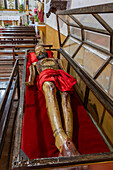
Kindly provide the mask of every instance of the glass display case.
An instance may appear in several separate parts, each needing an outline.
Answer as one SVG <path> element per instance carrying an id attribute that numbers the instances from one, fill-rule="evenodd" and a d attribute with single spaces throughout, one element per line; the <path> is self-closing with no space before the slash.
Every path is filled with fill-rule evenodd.
<path id="1" fill-rule="evenodd" d="M 109 151 L 110 152 L 102 152 L 86 154 L 77 155 L 69 157 L 54 157 L 46 158 L 28 159 L 21 149 L 21 143 L 22 123 L 24 112 L 24 98 L 25 92 L 26 66 L 26 59 L 25 61 L 22 84 L 21 98 L 20 103 L 17 121 L 16 135 L 15 140 L 13 158 L 13 169 L 46 169 L 44 168 L 53 169 L 61 169 L 65 168 L 68 169 L 73 168 L 77 166 L 81 166 L 86 165 L 91 166 L 97 170 L 99 166 L 104 168 L 113 166 L 112 162 L 113 162 L 113 101 L 113 33 L 113 26 L 111 21 L 113 13 L 113 3 L 107 4 L 81 8 L 60 11 L 56 13 L 58 30 L 58 35 L 59 39 L 60 49 L 53 49 L 53 51 L 57 51 L 57 57 L 62 60 L 63 64 L 64 70 L 78 80 L 74 88 L 82 103 L 87 112 L 88 118 L 90 118 L 93 123 L 98 131 Z M 62 40 L 61 37 L 62 28 L 65 29 L 65 40 Z M 93 138 L 94 144 L 96 141 L 98 146 L 98 138 Z M 89 138 L 87 132 L 85 138 Z M 79 131 L 81 127 L 79 123 Z M 87 124 L 87 119 L 85 123 Z M 52 49 L 48 49 L 51 51 Z M 82 141 L 82 135 L 81 138 Z"/>

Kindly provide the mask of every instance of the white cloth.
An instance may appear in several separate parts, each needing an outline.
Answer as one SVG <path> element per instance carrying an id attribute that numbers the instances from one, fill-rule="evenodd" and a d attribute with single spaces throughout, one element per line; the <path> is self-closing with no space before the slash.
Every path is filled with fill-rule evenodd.
<path id="1" fill-rule="evenodd" d="M 20 16 L 0 16 L 0 20 L 6 20 L 19 21 L 20 24 Z"/>

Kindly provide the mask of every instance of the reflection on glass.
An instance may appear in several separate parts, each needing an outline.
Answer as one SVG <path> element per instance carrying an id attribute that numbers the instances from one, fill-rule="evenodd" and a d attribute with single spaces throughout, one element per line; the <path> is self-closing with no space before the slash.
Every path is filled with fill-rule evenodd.
<path id="1" fill-rule="evenodd" d="M 70 66 L 70 75 L 72 75 L 75 79 L 76 77 L 77 82 L 74 87 L 75 87 L 75 89 L 77 93 L 78 95 L 79 93 L 79 96 L 82 102 L 84 102 L 85 93 L 86 87 L 85 83 L 83 81 L 77 73 L 73 68 L 74 67 Z"/>
<path id="2" fill-rule="evenodd" d="M 113 18 L 112 20 L 113 16 L 113 13 L 107 13 L 105 14 L 99 14 L 102 18 L 103 19 L 104 19 L 107 24 L 113 29 Z"/>
<path id="3" fill-rule="evenodd" d="M 81 39 L 81 30 L 78 28 L 77 28 L 70 26 L 70 34 L 76 37 Z"/>
<path id="4" fill-rule="evenodd" d="M 81 15 L 83 14 L 79 15 L 73 15 L 82 25 L 86 26 L 100 29 L 104 29 L 105 31 L 105 29 L 94 17 L 90 14 Z"/>
<path id="5" fill-rule="evenodd" d="M 77 54 L 74 58 L 89 74 L 93 77 L 96 72 L 103 63 L 104 61 L 107 57 L 106 55 L 105 57 L 105 55 L 101 53 L 96 50 L 92 50 L 94 49 L 87 47 L 89 46 L 83 45 Z"/>
<path id="6" fill-rule="evenodd" d="M 104 107 L 100 101 L 98 99 L 93 93 L 90 89 L 88 100 L 87 108 L 88 110 L 96 121 L 97 122 L 100 124 L 102 121 L 103 117 Z"/>
<path id="7" fill-rule="evenodd" d="M 97 81 L 104 89 L 108 94 L 109 92 L 109 90 L 111 95 L 113 98 L 113 73 L 112 75 L 113 70 L 113 66 L 110 62 L 110 64 L 108 64 L 97 79 Z"/>
<path id="8" fill-rule="evenodd" d="M 85 31 L 85 40 L 93 43 L 102 47 L 106 48 L 108 51 L 110 48 L 110 36 L 106 35 L 103 35 L 99 33 L 95 33 L 90 31 Z"/>
<path id="9" fill-rule="evenodd" d="M 60 33 L 61 33 L 66 36 L 68 35 L 68 33 L 67 24 L 65 24 L 59 17 L 59 23 Z M 63 41 L 61 36 L 61 41 L 63 42 L 65 38 L 63 38 Z"/>
<path id="10" fill-rule="evenodd" d="M 63 47 L 66 52 L 70 55 L 72 56 L 76 50 L 80 43 L 80 42 L 70 37 L 67 41 Z"/>
<path id="11" fill-rule="evenodd" d="M 61 18 L 68 23 L 73 24 L 77 26 L 79 25 L 72 19 L 67 15 L 59 15 L 60 19 Z"/>

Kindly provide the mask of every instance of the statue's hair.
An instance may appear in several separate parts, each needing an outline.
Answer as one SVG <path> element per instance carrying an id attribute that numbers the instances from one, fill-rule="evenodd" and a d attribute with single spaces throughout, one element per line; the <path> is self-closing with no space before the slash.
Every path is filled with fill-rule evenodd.
<path id="1" fill-rule="evenodd" d="M 45 54 L 46 51 L 42 44 L 39 44 L 35 46 L 35 55 L 38 56 L 40 52 L 44 52 Z"/>
<path id="2" fill-rule="evenodd" d="M 43 46 L 43 44 L 38 44 L 34 47 L 37 48 L 39 46 Z"/>

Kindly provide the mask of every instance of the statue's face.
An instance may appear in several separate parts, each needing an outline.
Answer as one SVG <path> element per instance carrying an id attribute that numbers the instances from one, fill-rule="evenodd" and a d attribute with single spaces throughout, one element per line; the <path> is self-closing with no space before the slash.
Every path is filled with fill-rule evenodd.
<path id="1" fill-rule="evenodd" d="M 46 51 L 43 46 L 39 46 L 35 48 L 35 52 L 36 56 L 41 55 L 43 53 L 41 52 L 46 52 Z"/>
<path id="2" fill-rule="evenodd" d="M 38 59 L 40 59 L 48 57 L 47 53 L 43 46 L 39 46 L 35 48 L 35 54 Z"/>

